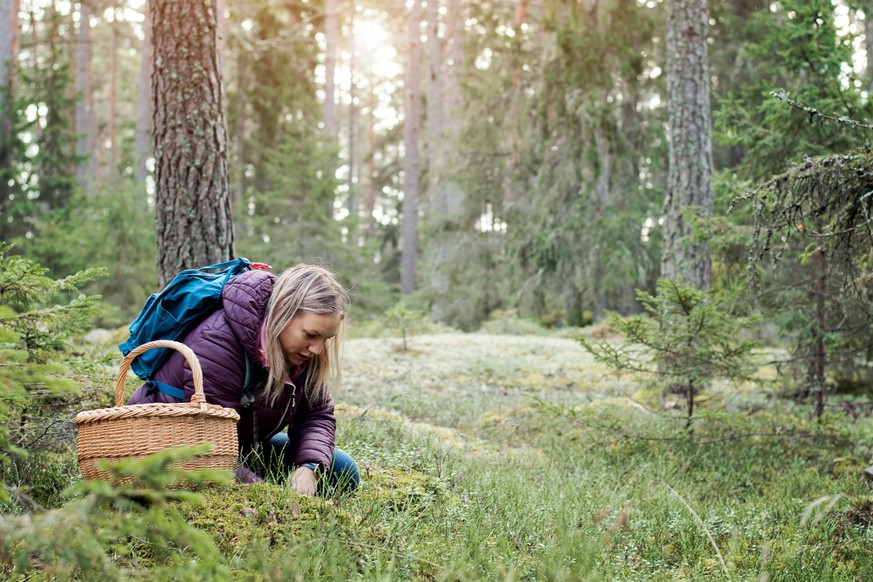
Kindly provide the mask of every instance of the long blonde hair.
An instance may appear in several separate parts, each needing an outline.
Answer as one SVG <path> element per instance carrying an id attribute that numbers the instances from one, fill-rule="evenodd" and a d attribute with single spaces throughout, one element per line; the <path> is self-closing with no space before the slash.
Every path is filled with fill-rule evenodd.
<path id="1" fill-rule="evenodd" d="M 328 398 L 332 387 L 338 387 L 341 375 L 339 363 L 340 346 L 348 301 L 348 294 L 335 275 L 325 268 L 308 264 L 299 264 L 284 271 L 276 280 L 267 307 L 265 349 L 270 369 L 265 392 L 267 402 L 274 402 L 284 388 L 285 377 L 289 375 L 293 366 L 286 360 L 278 337 L 297 314 L 307 312 L 324 315 L 334 315 L 340 317 L 340 325 L 335 337 L 326 340 L 322 352 L 305 362 L 303 381 L 309 401 L 315 404 Z"/>

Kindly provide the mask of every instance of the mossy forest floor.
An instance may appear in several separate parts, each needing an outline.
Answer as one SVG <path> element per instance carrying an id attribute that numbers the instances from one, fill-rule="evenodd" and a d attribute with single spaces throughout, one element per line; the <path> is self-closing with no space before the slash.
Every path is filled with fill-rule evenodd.
<path id="1" fill-rule="evenodd" d="M 833 406 L 820 423 L 811 420 L 811 407 L 778 397 L 779 386 L 764 383 L 735 386 L 716 383 L 701 394 L 691 436 L 686 430 L 682 399 L 647 386 L 644 380 L 611 378 L 572 338 L 451 333 L 411 337 L 404 352 L 399 339 L 351 339 L 345 345 L 344 387 L 337 397 L 338 445 L 357 458 L 364 483 L 355 495 L 306 498 L 289 492 L 283 483 L 209 486 L 200 492 L 205 504 L 175 503 L 187 522 L 210 537 L 219 563 L 211 570 L 191 568 L 176 579 L 296 580 L 873 580 L 873 500 L 863 470 L 871 462 L 871 418 L 853 418 Z M 129 539 L 110 557 L 130 578 L 159 579 L 165 575 L 144 542 Z M 177 553 L 193 552 L 182 543 Z M 762 369 L 762 379 L 775 374 Z"/>

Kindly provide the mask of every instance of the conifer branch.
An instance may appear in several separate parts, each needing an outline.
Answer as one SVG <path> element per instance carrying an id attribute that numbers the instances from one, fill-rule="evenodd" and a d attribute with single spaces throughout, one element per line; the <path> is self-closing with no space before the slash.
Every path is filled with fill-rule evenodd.
<path id="1" fill-rule="evenodd" d="M 794 108 L 802 111 L 809 115 L 810 122 L 816 119 L 821 119 L 856 128 L 863 129 L 873 130 L 873 125 L 867 124 L 853 119 L 846 116 L 834 116 L 826 114 L 814 108 L 802 104 L 790 98 L 788 94 L 785 90 L 781 89 L 777 91 L 771 91 L 770 95 L 776 98 Z"/>

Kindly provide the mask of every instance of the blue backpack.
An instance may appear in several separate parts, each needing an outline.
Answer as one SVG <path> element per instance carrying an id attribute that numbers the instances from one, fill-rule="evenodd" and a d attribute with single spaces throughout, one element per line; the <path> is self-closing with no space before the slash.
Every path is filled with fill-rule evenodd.
<path id="1" fill-rule="evenodd" d="M 240 274 L 253 268 L 253 264 L 244 257 L 198 269 L 189 269 L 179 272 L 169 284 L 159 293 L 151 295 L 136 318 L 129 327 L 130 337 L 126 342 L 118 346 L 125 357 L 135 348 L 147 342 L 160 339 L 179 340 L 201 320 L 221 306 L 221 292 L 225 284 Z M 141 380 L 146 381 L 149 392 L 159 391 L 179 399 L 184 398 L 184 391 L 176 387 L 155 381 L 154 376 L 174 350 L 164 348 L 155 348 L 140 355 L 131 363 L 131 368 Z M 256 264 L 254 268 L 270 268 L 266 265 Z"/>

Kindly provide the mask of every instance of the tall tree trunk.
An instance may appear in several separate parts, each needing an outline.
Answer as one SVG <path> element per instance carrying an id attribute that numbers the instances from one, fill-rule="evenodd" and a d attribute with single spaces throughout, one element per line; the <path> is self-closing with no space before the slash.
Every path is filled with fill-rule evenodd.
<path id="1" fill-rule="evenodd" d="M 16 69 L 18 64 L 19 42 L 19 0 L 0 0 L 0 88 L 0 149 L 0 242 L 8 239 L 11 225 L 8 221 L 10 208 L 10 195 L 14 193 L 14 187 L 8 185 L 14 174 L 13 133 L 14 124 L 13 105 L 15 94 Z"/>
<path id="2" fill-rule="evenodd" d="M 224 62 L 227 43 L 227 33 L 228 29 L 227 14 L 227 0 L 217 0 L 217 25 L 216 32 L 217 36 L 218 64 L 223 79 L 224 69 Z"/>
<path id="3" fill-rule="evenodd" d="M 868 88 L 873 88 L 873 0 L 863 0 L 862 4 L 864 12 L 864 34 L 866 53 L 866 76 Z"/>
<path id="4" fill-rule="evenodd" d="M 827 265 L 827 258 L 823 249 L 819 249 L 816 260 L 818 271 L 810 295 L 815 311 L 812 345 L 812 357 L 809 361 L 807 372 L 807 386 L 814 391 L 815 400 L 814 411 L 814 417 L 820 420 L 824 411 L 826 386 L 825 382 L 826 362 L 825 334 L 826 324 L 826 298 L 828 294 Z"/>
<path id="5" fill-rule="evenodd" d="M 109 105 L 108 136 L 110 147 L 108 165 L 109 184 L 116 185 L 118 181 L 119 149 L 117 139 L 117 117 L 118 39 L 118 23 L 119 9 L 117 4 L 113 1 L 112 9 L 110 60 Z"/>
<path id="6" fill-rule="evenodd" d="M 349 103 L 348 126 L 348 193 L 347 208 L 352 220 L 357 219 L 358 212 L 357 208 L 356 175 L 356 124 L 357 120 L 356 109 L 356 91 L 355 70 L 356 46 L 354 32 L 354 23 L 355 7 L 353 2 L 351 6 L 349 28 L 349 44 L 348 48 L 349 54 Z"/>
<path id="7" fill-rule="evenodd" d="M 0 86 L 5 87 L 6 91 L 0 97 L 0 141 L 0 147 L 6 144 L 6 140 L 10 135 L 13 127 L 11 106 L 16 76 L 15 72 L 18 64 L 19 40 L 19 0 L 0 0 Z"/>
<path id="8" fill-rule="evenodd" d="M 404 142 L 405 147 L 404 164 L 404 197 L 402 206 L 403 222 L 403 235 L 401 265 L 401 290 L 403 294 L 411 294 L 415 289 L 416 279 L 418 213 L 418 196 L 420 172 L 418 143 L 420 128 L 420 0 L 413 0 L 408 23 L 408 46 L 405 76 L 405 95 Z"/>
<path id="9" fill-rule="evenodd" d="M 521 94 L 521 78 L 522 64 L 521 60 L 522 40 L 523 35 L 522 26 L 525 22 L 527 17 L 528 0 L 517 0 L 514 28 L 514 33 L 512 42 L 513 50 L 511 57 L 513 70 L 513 90 L 509 98 L 509 109 L 506 120 L 509 125 L 507 133 L 506 149 L 507 155 L 504 164 L 503 186 L 505 203 L 512 204 L 517 198 L 513 181 L 516 158 L 516 149 L 519 139 L 518 109 L 520 104 Z"/>
<path id="10" fill-rule="evenodd" d="M 80 97 L 76 105 L 76 116 L 75 125 L 78 136 L 76 152 L 79 159 L 77 166 L 77 179 L 86 194 L 93 194 L 94 179 L 96 178 L 96 118 L 94 106 L 94 98 L 92 56 L 93 52 L 90 22 L 90 9 L 87 2 L 80 2 L 79 7 L 79 23 L 76 56 L 76 90 Z"/>
<path id="11" fill-rule="evenodd" d="M 235 97 L 235 103 L 236 117 L 233 132 L 233 139 L 236 145 L 236 183 L 233 190 L 233 198 L 235 207 L 240 208 L 245 195 L 246 185 L 246 146 L 248 113 L 245 96 L 245 89 L 247 81 L 247 75 L 248 59 L 245 51 L 240 50 L 237 54 L 237 89 Z"/>
<path id="12" fill-rule="evenodd" d="M 178 2 L 174 0 L 153 0 L 150 6 L 153 26 L 154 65 L 152 80 L 156 169 L 156 223 L 159 281 L 162 286 L 180 270 L 230 259 L 233 254 L 234 236 L 228 181 L 225 119 L 223 115 L 223 93 L 216 42 L 217 13 L 215 0 L 199 2 Z"/>
<path id="13" fill-rule="evenodd" d="M 371 89 L 370 98 L 371 104 L 369 109 L 368 122 L 368 149 L 369 153 L 368 166 L 368 183 L 367 197 L 365 207 L 365 214 L 367 222 L 367 240 L 371 239 L 375 235 L 376 222 L 374 213 L 376 198 L 376 178 L 375 155 L 376 142 L 375 135 L 375 123 L 376 119 L 375 110 L 377 106 L 378 100 L 375 94 Z"/>
<path id="14" fill-rule="evenodd" d="M 430 247 L 431 286 L 435 295 L 431 310 L 432 317 L 437 321 L 443 321 L 445 314 L 445 296 L 449 289 L 449 279 L 447 259 L 449 255 L 448 218 L 447 202 L 444 184 L 444 169 L 445 137 L 442 46 L 439 36 L 439 0 L 428 0 L 426 13 L 427 17 L 427 42 L 426 47 L 428 68 L 427 91 L 427 119 L 428 185 L 430 202 L 429 221 L 432 225 Z"/>
<path id="15" fill-rule="evenodd" d="M 461 160 L 456 158 L 459 154 L 458 150 L 448 145 L 457 139 L 462 127 L 463 115 L 463 105 L 460 84 L 465 73 L 464 66 L 464 16 L 460 0 L 448 0 L 447 6 L 448 34 L 450 44 L 448 50 L 452 65 L 447 69 L 445 77 L 445 90 L 443 99 L 444 109 L 444 127 L 443 140 L 445 145 L 443 166 L 448 175 L 448 169 L 461 166 Z M 450 221 L 460 221 L 464 206 L 465 192 L 446 174 L 444 191 L 446 202 L 446 211 Z"/>
<path id="16" fill-rule="evenodd" d="M 154 0 L 147 0 L 144 9 L 145 19 L 143 25 L 144 37 L 140 57 L 139 84 L 136 106 L 136 125 L 135 132 L 134 173 L 139 187 L 144 187 L 148 174 L 147 161 L 152 152 L 150 140 L 151 130 L 151 76 L 153 56 L 151 12 L 148 5 Z"/>
<path id="17" fill-rule="evenodd" d="M 336 68 L 338 36 L 338 0 L 326 0 L 325 27 L 325 94 L 323 108 L 323 114 L 325 133 L 335 140 L 338 133 L 338 120 L 335 90 L 335 72 Z"/>
<path id="18" fill-rule="evenodd" d="M 706 216 L 712 213 L 712 193 L 710 181 L 712 170 L 711 126 L 707 45 L 708 23 L 706 0 L 668 0 L 667 60 L 667 89 L 669 124 L 669 166 L 668 187 L 664 208 L 664 243 L 662 259 L 662 277 L 694 285 L 700 289 L 709 289 L 711 277 L 711 260 L 705 246 L 699 244 L 687 245 L 691 230 L 683 215 L 683 207 L 696 207 Z"/>

